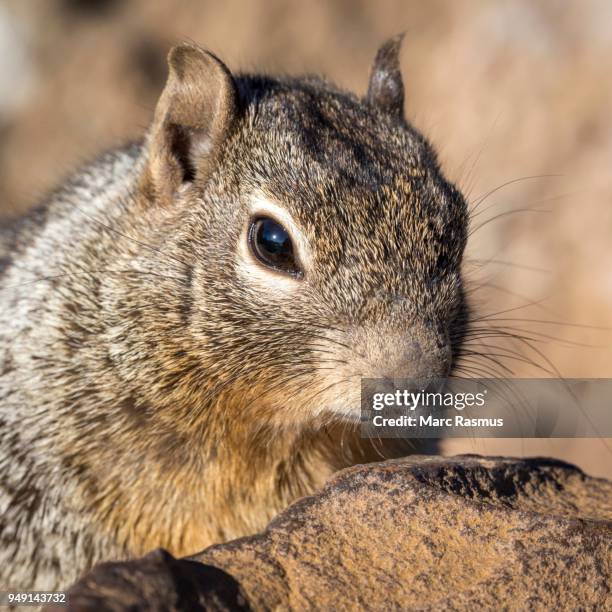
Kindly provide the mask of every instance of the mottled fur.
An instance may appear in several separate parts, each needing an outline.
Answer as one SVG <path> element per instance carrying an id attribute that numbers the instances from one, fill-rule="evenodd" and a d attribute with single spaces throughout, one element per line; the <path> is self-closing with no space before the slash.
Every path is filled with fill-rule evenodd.
<path id="1" fill-rule="evenodd" d="M 378 81 L 365 102 L 317 78 L 233 77 L 205 54 L 213 72 L 213 98 L 198 99 L 197 83 L 190 83 L 190 108 L 216 115 L 215 123 L 168 115 L 182 94 L 168 85 L 147 140 L 106 156 L 84 170 L 31 215 L 0 235 L 0 578 L 1 587 L 49 589 L 64 586 L 97 561 L 130 557 L 162 545 L 178 555 L 193 553 L 210 544 L 254 532 L 295 498 L 315 490 L 331 472 L 344 466 L 407 452 L 400 443 L 360 441 L 356 421 L 360 376 L 429 376 L 446 374 L 465 318 L 459 266 L 466 239 L 467 215 L 464 199 L 441 175 L 432 147 L 397 112 L 398 103 L 383 78 L 397 79 L 397 41 L 390 43 L 372 74 Z M 285 208 L 309 243 L 312 264 L 290 293 L 264 289 L 238 273 L 237 253 L 252 196 L 259 193 Z M 184 47 L 185 57 L 171 59 L 175 80 L 194 73 L 189 53 L 205 53 Z"/>

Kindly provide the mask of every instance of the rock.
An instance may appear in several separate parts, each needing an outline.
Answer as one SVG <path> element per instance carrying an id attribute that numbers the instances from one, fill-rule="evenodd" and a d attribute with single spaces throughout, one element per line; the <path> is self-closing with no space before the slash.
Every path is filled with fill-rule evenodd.
<path id="1" fill-rule="evenodd" d="M 140 559 L 116 563 L 103 563 L 98 565 L 68 592 L 69 610 L 110 612 L 133 611 L 162 612 L 205 610 L 212 612 L 226 610 L 248 610 L 245 596 L 239 584 L 222 570 L 186 559 L 176 559 L 166 551 L 158 549 Z M 68 609 L 65 605 L 48 606 L 45 610 L 59 612 Z"/>
<path id="2" fill-rule="evenodd" d="M 555 460 L 491 458 L 464 456 L 452 458 L 413 456 L 405 459 L 349 468 L 335 475 L 320 493 L 300 500 L 276 518 L 263 533 L 210 547 L 189 560 L 176 560 L 167 553 L 158 552 L 136 561 L 100 565 L 69 590 L 70 610 L 235 610 L 239 609 L 352 610 L 596 609 L 612 609 L 609 585 L 612 577 L 612 482 L 587 476 L 577 468 Z"/>

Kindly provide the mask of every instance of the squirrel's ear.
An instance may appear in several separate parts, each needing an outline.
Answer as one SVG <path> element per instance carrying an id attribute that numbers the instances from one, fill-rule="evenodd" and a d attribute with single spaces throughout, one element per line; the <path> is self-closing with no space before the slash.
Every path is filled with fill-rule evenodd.
<path id="1" fill-rule="evenodd" d="M 157 104 L 148 144 L 148 174 L 156 197 L 168 201 L 183 183 L 191 181 L 211 168 L 219 145 L 227 135 L 237 111 L 237 90 L 229 69 L 214 55 L 194 45 L 183 44 L 172 48 L 168 56 L 169 74 L 166 85 Z"/>
<path id="2" fill-rule="evenodd" d="M 402 33 L 386 41 L 378 50 L 371 71 L 366 99 L 368 103 L 381 109 L 396 118 L 401 119 L 404 115 L 404 89 L 399 62 L 399 53 L 404 34 Z"/>

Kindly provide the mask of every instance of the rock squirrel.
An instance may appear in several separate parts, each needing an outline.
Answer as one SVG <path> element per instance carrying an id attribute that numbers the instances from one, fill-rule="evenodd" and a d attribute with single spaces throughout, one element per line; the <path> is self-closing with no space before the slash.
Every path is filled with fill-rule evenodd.
<path id="1" fill-rule="evenodd" d="M 332 472 L 348 465 L 407 454 L 404 442 L 361 440 L 358 426 L 361 377 L 445 377 L 460 352 L 468 317 L 460 270 L 468 224 L 467 204 L 459 191 L 442 176 L 433 148 L 404 118 L 404 91 L 398 60 L 401 36 L 384 43 L 375 57 L 366 97 L 358 98 L 317 77 L 234 76 L 216 56 L 194 45 L 179 45 L 169 52 L 169 77 L 144 140 L 106 155 L 81 171 L 37 209 L 0 232 L 0 583 L 3 588 L 62 588 L 99 560 L 124 559 L 160 546 L 177 555 L 191 554 L 211 544 L 257 531 L 293 500 L 318 488 Z"/>

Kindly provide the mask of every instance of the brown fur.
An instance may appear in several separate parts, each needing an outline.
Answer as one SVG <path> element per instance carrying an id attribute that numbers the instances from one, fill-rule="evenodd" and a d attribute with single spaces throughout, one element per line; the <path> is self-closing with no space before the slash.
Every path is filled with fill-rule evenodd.
<path id="1" fill-rule="evenodd" d="M 234 77 L 215 56 L 189 45 L 171 51 L 169 79 L 145 142 L 111 153 L 85 169 L 32 214 L 2 235 L 0 285 L 0 457 L 1 477 L 0 569 L 3 584 L 16 588 L 48 589 L 65 585 L 97 561 L 130 557 L 161 545 L 177 555 L 193 553 L 210 544 L 254 532 L 294 499 L 318 489 L 330 473 L 344 466 L 407 453 L 404 442 L 360 440 L 358 426 L 360 377 L 429 377 L 446 375 L 459 348 L 467 315 L 459 269 L 467 232 L 466 205 L 460 193 L 442 177 L 432 147 L 402 118 L 403 88 L 397 62 L 398 39 L 378 53 L 365 102 L 317 78 Z M 310 254 L 308 268 L 290 291 L 269 289 L 243 274 L 238 254 L 248 219 L 248 203 L 256 192 L 282 206 L 304 235 Z"/>

